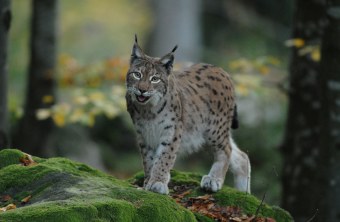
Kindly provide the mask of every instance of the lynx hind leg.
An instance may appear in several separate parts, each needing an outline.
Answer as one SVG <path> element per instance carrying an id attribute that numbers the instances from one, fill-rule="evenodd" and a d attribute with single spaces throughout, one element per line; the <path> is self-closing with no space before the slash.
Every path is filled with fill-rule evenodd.
<path id="1" fill-rule="evenodd" d="M 235 188 L 241 191 L 245 192 L 250 193 L 250 185 L 251 175 L 250 177 L 251 169 L 250 162 L 247 154 L 240 150 L 235 143 L 231 137 L 230 138 L 230 142 L 232 149 L 230 163 L 230 167 L 232 172 L 234 176 L 234 180 Z"/>
<path id="2" fill-rule="evenodd" d="M 225 145 L 221 147 L 214 147 L 214 162 L 208 175 L 203 176 L 201 182 L 201 187 L 206 190 L 209 191 L 216 192 L 222 188 L 224 182 L 225 176 L 229 166 L 230 160 L 231 146 L 228 139 L 227 141 L 226 139 Z"/>

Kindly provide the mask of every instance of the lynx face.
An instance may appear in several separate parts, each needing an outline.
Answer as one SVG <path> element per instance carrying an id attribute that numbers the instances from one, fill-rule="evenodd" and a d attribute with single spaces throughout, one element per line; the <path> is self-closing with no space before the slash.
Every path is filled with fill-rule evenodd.
<path id="1" fill-rule="evenodd" d="M 131 99 L 141 105 L 151 104 L 152 106 L 156 106 L 161 99 L 167 93 L 168 89 L 168 78 L 170 73 L 171 73 L 174 56 L 170 53 L 161 58 L 155 58 L 147 56 L 143 52 L 136 43 L 133 48 L 132 56 L 131 61 L 130 68 L 127 74 L 126 82 L 128 93 L 131 97 Z"/>
<path id="2" fill-rule="evenodd" d="M 129 70 L 127 76 L 127 81 L 126 79 L 128 93 L 130 94 L 132 100 L 133 100 L 139 104 L 142 105 L 150 104 L 154 106 L 158 104 L 159 100 L 167 93 L 168 78 L 168 74 L 163 66 L 159 61 L 155 61 L 142 59 L 136 59 Z"/>

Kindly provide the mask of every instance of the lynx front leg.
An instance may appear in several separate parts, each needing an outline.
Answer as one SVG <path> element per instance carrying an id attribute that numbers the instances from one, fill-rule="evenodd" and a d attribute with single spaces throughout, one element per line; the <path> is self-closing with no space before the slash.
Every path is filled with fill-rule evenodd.
<path id="1" fill-rule="evenodd" d="M 154 159 L 154 151 L 151 147 L 147 146 L 144 140 L 140 134 L 137 134 L 137 139 L 140 150 L 141 155 L 143 163 L 144 173 L 144 186 L 143 184 L 144 188 L 150 178 L 150 174 L 152 166 Z"/>
<path id="2" fill-rule="evenodd" d="M 170 180 L 170 171 L 173 167 L 176 159 L 176 154 L 179 148 L 180 142 L 178 137 L 178 133 L 169 140 L 162 140 L 161 144 L 158 146 L 155 157 L 155 160 L 151 170 L 150 178 L 148 182 L 145 187 L 145 189 L 158 193 L 165 194 L 169 194 L 168 184 Z"/>
<path id="3" fill-rule="evenodd" d="M 154 160 L 154 150 L 150 147 L 146 147 L 142 152 L 142 156 L 144 172 L 144 186 L 143 184 L 144 188 L 148 182 L 150 178 L 151 171 Z"/>
<path id="4" fill-rule="evenodd" d="M 216 192 L 222 188 L 224 182 L 225 176 L 229 166 L 230 161 L 231 147 L 229 141 L 226 140 L 224 146 L 220 145 L 220 147 L 218 146 L 214 147 L 214 162 L 210 171 L 208 175 L 203 176 L 201 182 L 201 187 L 206 190 L 214 192 Z"/>

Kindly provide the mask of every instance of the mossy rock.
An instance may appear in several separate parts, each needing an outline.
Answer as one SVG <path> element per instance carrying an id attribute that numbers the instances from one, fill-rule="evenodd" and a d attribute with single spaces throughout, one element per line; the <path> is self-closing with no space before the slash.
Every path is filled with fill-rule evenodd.
<path id="1" fill-rule="evenodd" d="M 142 182 L 143 175 L 139 174 L 130 181 L 122 181 L 85 165 L 63 158 L 55 158 L 45 159 L 32 157 L 38 164 L 23 166 L 19 161 L 25 154 L 18 150 L 8 149 L 0 151 L 0 208 L 12 203 L 16 205 L 16 209 L 0 213 L 0 221 L 12 222 L 17 221 L 33 222 L 46 221 L 140 221 L 181 221 L 185 222 L 196 221 L 211 221 L 202 215 L 195 214 L 176 203 L 171 197 L 150 192 L 139 189 L 132 185 L 131 181 L 138 183 Z M 240 193 L 231 188 L 226 187 L 213 195 L 222 205 L 239 204 L 248 213 L 254 213 L 261 202 L 253 196 Z M 193 187 L 194 192 L 190 195 L 201 195 L 202 191 L 199 188 L 200 175 L 173 171 L 172 176 L 171 186 L 187 184 Z M 279 208 L 264 205 L 260 211 L 262 215 L 274 218 L 278 221 L 293 221 L 288 213 Z M 22 200 L 28 196 L 32 196 L 26 204 Z M 4 200 L 3 196 L 12 197 Z"/>

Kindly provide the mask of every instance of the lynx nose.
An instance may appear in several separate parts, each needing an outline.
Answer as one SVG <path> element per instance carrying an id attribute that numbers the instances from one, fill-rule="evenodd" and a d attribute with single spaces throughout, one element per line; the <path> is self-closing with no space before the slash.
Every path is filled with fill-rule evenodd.
<path id="1" fill-rule="evenodd" d="M 142 96 L 145 92 L 146 92 L 148 91 L 141 89 L 139 89 L 139 90 Z"/>

